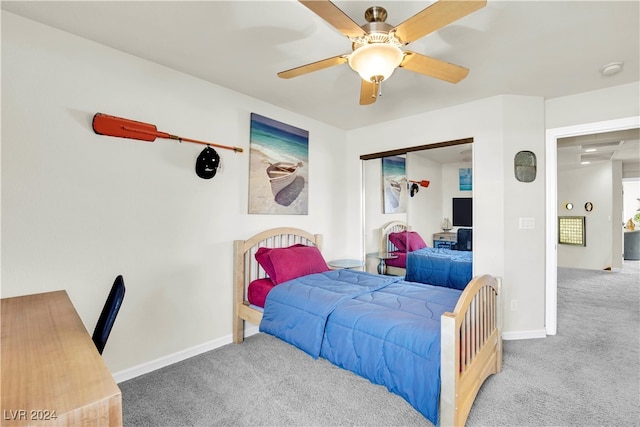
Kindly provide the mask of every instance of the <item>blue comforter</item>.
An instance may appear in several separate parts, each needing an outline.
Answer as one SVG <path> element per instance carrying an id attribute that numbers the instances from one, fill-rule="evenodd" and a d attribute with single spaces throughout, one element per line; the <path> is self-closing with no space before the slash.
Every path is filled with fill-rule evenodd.
<path id="1" fill-rule="evenodd" d="M 353 270 L 336 270 L 302 277 L 274 287 L 267 297 L 260 330 L 278 337 L 300 348 L 314 357 L 322 357 L 343 368 L 353 371 L 375 383 L 386 386 L 388 390 L 401 396 L 433 423 L 437 424 L 440 383 L 440 316 L 447 311 L 452 311 L 461 293 L 457 290 L 404 281 L 400 277 L 381 276 Z"/>
<path id="2" fill-rule="evenodd" d="M 472 252 L 468 251 L 460 251 L 443 248 L 424 248 L 408 253 L 406 267 L 406 280 L 463 290 L 472 278 Z"/>

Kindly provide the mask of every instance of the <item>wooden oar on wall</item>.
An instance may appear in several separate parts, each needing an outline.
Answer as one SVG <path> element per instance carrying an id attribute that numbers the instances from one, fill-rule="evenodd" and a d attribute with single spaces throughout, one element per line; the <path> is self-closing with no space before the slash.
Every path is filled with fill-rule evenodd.
<path id="1" fill-rule="evenodd" d="M 243 149 L 239 147 L 227 146 L 214 143 L 181 137 L 157 130 L 155 125 L 118 117 L 108 115 L 101 113 L 96 113 L 94 116 L 92 126 L 95 133 L 102 135 L 120 137 L 152 142 L 157 138 L 161 138 L 201 144 L 209 146 L 232 150 L 235 152 L 243 152 Z"/>
<path id="2" fill-rule="evenodd" d="M 413 180 L 409 180 L 409 182 L 418 184 L 423 187 L 429 187 L 430 183 L 430 181 L 424 180 L 419 181 Z"/>

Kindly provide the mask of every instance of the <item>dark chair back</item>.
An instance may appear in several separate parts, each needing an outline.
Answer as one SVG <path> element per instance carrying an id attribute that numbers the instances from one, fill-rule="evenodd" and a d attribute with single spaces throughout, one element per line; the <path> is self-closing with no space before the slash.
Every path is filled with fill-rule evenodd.
<path id="1" fill-rule="evenodd" d="M 102 354 L 104 347 L 109 336 L 124 297 L 125 291 L 124 281 L 122 275 L 119 275 L 115 280 L 99 318 L 94 331 L 92 338 L 100 354 Z"/>
<path id="2" fill-rule="evenodd" d="M 457 242 L 454 249 L 461 251 L 472 251 L 472 228 L 459 228 L 457 231 Z"/>

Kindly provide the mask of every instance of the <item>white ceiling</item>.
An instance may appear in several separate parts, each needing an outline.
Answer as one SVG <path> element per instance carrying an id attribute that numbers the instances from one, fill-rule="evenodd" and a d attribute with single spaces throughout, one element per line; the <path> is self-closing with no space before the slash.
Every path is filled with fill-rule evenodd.
<path id="1" fill-rule="evenodd" d="M 640 129 L 632 129 L 588 135 L 561 138 L 557 140 L 557 165 L 559 170 L 573 169 L 602 162 L 619 160 L 622 164 L 623 175 L 640 176 Z M 466 162 L 471 161 L 473 143 L 454 146 L 423 150 L 416 153 L 423 157 L 442 164 Z"/>
<path id="2" fill-rule="evenodd" d="M 624 171 L 634 171 L 635 176 L 639 176 L 640 166 L 640 129 L 625 130 L 589 135 L 561 138 L 557 140 L 557 162 L 560 169 L 576 168 L 582 165 L 615 160 L 621 161 L 624 175 Z"/>
<path id="3" fill-rule="evenodd" d="M 159 1 L 133 2 L 97 1 L 2 1 L 2 9 L 69 32 L 251 96 L 343 129 L 351 129 L 501 94 L 540 96 L 548 99 L 638 81 L 640 77 L 640 1 L 489 1 L 486 7 L 409 45 L 409 49 L 469 68 L 470 75 L 457 86 L 399 68 L 383 86 L 383 95 L 374 105 L 359 106 L 359 76 L 345 64 L 288 80 L 277 78 L 276 72 L 351 51 L 349 40 L 305 7 L 293 0 L 280 1 Z M 429 5 L 430 1 L 334 1 L 339 7 L 360 24 L 364 24 L 364 10 L 371 5 L 384 6 L 388 12 L 388 22 L 396 25 Z M 624 62 L 623 72 L 612 76 L 602 76 L 599 71 L 602 66 L 615 61 Z"/>

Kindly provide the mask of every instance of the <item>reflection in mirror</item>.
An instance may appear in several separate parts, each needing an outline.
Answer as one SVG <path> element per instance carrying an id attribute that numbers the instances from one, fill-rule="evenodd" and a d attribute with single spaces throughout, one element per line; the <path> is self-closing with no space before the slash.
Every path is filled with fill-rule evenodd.
<path id="1" fill-rule="evenodd" d="M 396 170 L 383 169 L 383 158 L 379 158 L 363 161 L 364 216 L 364 232 L 366 260 L 365 269 L 370 272 L 377 272 L 382 263 L 387 264 L 382 253 L 387 252 L 381 243 L 381 229 L 384 224 L 393 221 L 400 221 L 406 224 L 407 189 L 405 169 L 404 176 Z M 406 155 L 401 157 L 405 159 Z"/>
<path id="2" fill-rule="evenodd" d="M 408 152 L 406 156 L 406 181 L 402 186 L 404 200 L 406 204 L 406 213 L 399 212 L 388 214 L 384 214 L 384 186 L 382 160 L 378 158 L 363 161 L 364 219 L 364 245 L 367 256 L 365 267 L 367 271 L 377 272 L 382 261 L 391 266 L 398 264 L 397 260 L 380 260 L 379 253 L 388 251 L 382 231 L 385 225 L 398 222 L 405 224 L 408 230 L 416 232 L 429 247 L 437 246 L 450 247 L 456 240 L 457 229 L 462 227 L 453 224 L 453 198 L 472 198 L 473 190 L 471 186 L 473 143 L 456 145 Z M 390 267 L 387 274 L 404 274 L 403 270 Z M 418 187 L 418 191 L 412 191 L 411 186 L 414 182 Z M 404 247 L 410 247 L 405 238 Z"/>

